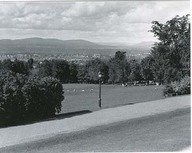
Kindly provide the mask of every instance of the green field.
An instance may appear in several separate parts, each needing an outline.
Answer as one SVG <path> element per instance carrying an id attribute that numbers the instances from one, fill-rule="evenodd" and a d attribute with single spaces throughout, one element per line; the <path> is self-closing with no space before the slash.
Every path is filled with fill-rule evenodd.
<path id="1" fill-rule="evenodd" d="M 162 90 L 163 90 L 163 86 L 139 86 L 123 87 L 120 85 L 102 85 L 102 106 L 103 108 L 112 107 L 129 104 L 136 103 L 145 102 L 155 100 L 162 99 L 164 98 Z M 63 102 L 62 103 L 62 109 L 60 113 L 76 112 L 77 111 L 88 110 L 92 111 L 97 110 L 99 109 L 98 104 L 98 98 L 99 90 L 98 92 L 99 86 L 96 84 L 65 84 L 63 85 L 64 89 L 64 94 L 65 98 Z"/>

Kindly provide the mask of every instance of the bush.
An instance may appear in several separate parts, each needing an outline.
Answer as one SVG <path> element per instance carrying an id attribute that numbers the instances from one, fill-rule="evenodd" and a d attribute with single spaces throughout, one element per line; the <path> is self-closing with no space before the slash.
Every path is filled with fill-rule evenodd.
<path id="1" fill-rule="evenodd" d="M 188 76 L 186 76 L 179 81 L 175 81 L 170 83 L 171 84 L 166 85 L 166 88 L 164 90 L 164 95 L 167 96 L 172 96 L 179 95 L 190 94 L 190 77 Z"/>
<path id="2" fill-rule="evenodd" d="M 12 72 L 4 71 L 5 72 L 0 72 L 0 106 L 4 111 L 3 116 L 0 118 L 4 118 L 5 124 L 12 123 L 14 124 L 22 121 L 24 116 L 23 116 L 25 112 L 26 108 L 25 107 L 25 100 L 23 96 L 22 90 L 21 90 L 27 79 L 26 76 L 25 76 L 21 74 L 16 74 Z"/>
<path id="3" fill-rule="evenodd" d="M 1 107 L 0 118 L 5 122 L 0 124 L 8 124 L 6 125 L 22 123 L 26 121 L 37 120 L 53 116 L 57 113 L 61 111 L 61 107 L 62 107 L 61 103 L 64 98 L 63 95 L 63 88 L 61 83 L 57 79 L 49 77 L 40 78 L 40 79 L 33 77 L 34 78 L 29 78 L 24 75 L 6 71 L 8 72 L 0 72 L 0 109 Z"/>
<path id="4" fill-rule="evenodd" d="M 31 120 L 41 119 L 54 116 L 55 114 L 60 112 L 62 107 L 61 103 L 64 98 L 63 95 L 63 90 L 62 85 L 57 79 L 50 77 L 45 77 L 43 78 L 32 78 L 28 80 L 24 86 L 23 85 L 22 91 L 26 100 L 26 116 Z"/>
<path id="5" fill-rule="evenodd" d="M 191 77 L 187 76 L 182 79 L 181 80 L 178 87 L 178 91 L 177 91 L 179 95 L 190 94 L 190 78 Z"/>

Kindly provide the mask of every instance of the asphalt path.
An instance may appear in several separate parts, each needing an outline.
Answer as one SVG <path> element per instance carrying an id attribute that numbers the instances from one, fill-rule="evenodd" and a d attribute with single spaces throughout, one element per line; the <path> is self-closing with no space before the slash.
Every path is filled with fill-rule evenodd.
<path id="1" fill-rule="evenodd" d="M 10 153 L 14 152 L 23 153 L 47 153 L 78 152 L 128 152 L 132 151 L 137 152 L 164 151 L 178 151 L 190 146 L 190 130 L 191 132 L 190 123 L 190 108 L 185 108 L 174 111 L 147 117 L 136 119 L 129 120 L 121 122 L 110 124 L 98 127 L 91 128 L 87 130 L 72 133 L 64 134 L 60 134 L 48 139 L 40 140 L 34 142 L 17 145 L 0 149 L 0 153 Z"/>

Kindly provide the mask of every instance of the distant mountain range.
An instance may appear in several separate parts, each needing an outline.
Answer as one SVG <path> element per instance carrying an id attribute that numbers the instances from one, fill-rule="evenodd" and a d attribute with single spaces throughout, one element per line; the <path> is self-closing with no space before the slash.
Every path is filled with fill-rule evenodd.
<path id="1" fill-rule="evenodd" d="M 83 40 L 65 40 L 53 39 L 33 38 L 28 38 L 26 39 L 17 39 L 13 40 L 9 39 L 4 39 L 0 40 L 0 53 L 8 53 L 12 54 L 19 53 L 30 53 L 51 54 L 85 54 L 89 55 L 92 54 L 98 54 L 105 55 L 114 54 L 117 50 L 127 51 L 127 54 L 140 54 L 147 53 L 149 52 L 152 45 L 152 42 L 143 42 L 139 44 L 125 46 L 127 45 L 121 45 L 115 44 L 114 46 L 114 43 L 109 44 L 94 43 L 89 41 Z"/>

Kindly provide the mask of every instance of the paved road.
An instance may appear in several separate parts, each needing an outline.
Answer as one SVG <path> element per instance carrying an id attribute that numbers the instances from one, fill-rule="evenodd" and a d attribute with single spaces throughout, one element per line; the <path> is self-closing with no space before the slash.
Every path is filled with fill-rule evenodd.
<path id="1" fill-rule="evenodd" d="M 190 146 L 190 108 L 186 109 L 182 109 L 175 111 L 149 117 L 146 117 L 138 119 L 125 121 L 111 124 L 99 127 L 92 128 L 88 130 L 84 131 L 66 134 L 61 134 L 49 139 L 45 140 L 40 140 L 32 143 L 28 143 L 0 149 L 1 153 L 7 152 L 8 153 L 14 152 L 23 153 L 34 153 L 32 152 L 40 153 L 44 153 L 77 152 L 95 151 L 100 152 L 116 152 L 125 151 L 123 152 L 134 151 L 136 152 L 141 151 L 177 151 L 189 146 Z"/>

